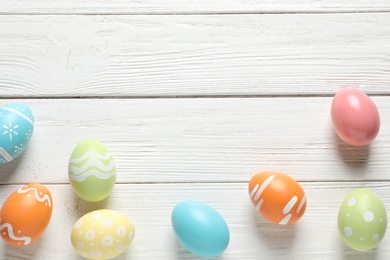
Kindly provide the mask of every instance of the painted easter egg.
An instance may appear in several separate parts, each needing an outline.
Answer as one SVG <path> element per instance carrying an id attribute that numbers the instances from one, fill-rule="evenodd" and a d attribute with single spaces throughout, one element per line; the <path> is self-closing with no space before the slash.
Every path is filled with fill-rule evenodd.
<path id="1" fill-rule="evenodd" d="M 0 136 L 0 165 L 11 161 L 20 155 L 25 149 L 29 142 L 33 132 L 34 126 L 34 118 L 32 113 L 30 109 L 27 105 L 23 104 L 16 103 L 4 106 L 0 108 L 0 129 L 1 127 Z"/>
<path id="2" fill-rule="evenodd" d="M 22 187 L 10 195 L 3 205 L 0 212 L 0 230 L 1 236 L 9 245 L 16 246 L 25 246 L 37 240 L 43 233 L 50 221 L 53 207 L 52 197 L 48 189 L 43 185 L 36 183 L 32 183 Z"/>
<path id="3" fill-rule="evenodd" d="M 173 209 L 171 217 L 172 226 L 177 238 L 182 245 L 195 255 L 206 258 L 215 257 L 223 253 L 229 244 L 230 236 L 229 229 L 223 217 L 213 208 L 203 203 L 189 200 L 191 201 L 185 201 L 180 203 Z"/>
<path id="4" fill-rule="evenodd" d="M 294 223 L 302 217 L 306 209 L 306 196 L 301 186 L 291 177 L 282 173 L 266 171 L 268 172 L 262 172 L 257 174 L 252 177 L 249 183 L 248 190 L 250 198 L 257 211 L 267 219 L 275 223 L 283 225 Z"/>
<path id="5" fill-rule="evenodd" d="M 74 149 L 69 162 L 69 177 L 71 185 L 78 196 L 83 199 L 90 202 L 96 202 L 105 199 L 111 192 L 116 180 L 116 170 L 113 158 L 106 147 L 99 141 L 94 139 L 86 139 L 78 144 Z"/>
<path id="6" fill-rule="evenodd" d="M 351 247 L 360 251 L 367 251 L 373 249 L 378 245 L 385 235 L 387 227 L 387 214 L 383 202 L 378 198 L 376 194 L 369 189 L 365 188 L 361 188 L 353 191 L 346 196 L 341 205 L 338 214 L 338 226 L 340 234 L 344 241 Z"/>
<path id="7" fill-rule="evenodd" d="M 334 128 L 338 136 L 347 143 L 352 146 L 362 146 L 367 145 L 375 139 L 379 131 L 380 125 L 380 118 L 379 113 L 375 104 L 366 94 L 356 89 L 350 88 L 346 88 L 339 91 L 334 98 L 331 107 L 331 116 Z"/>
<path id="8" fill-rule="evenodd" d="M 75 250 L 82 256 L 88 259 L 94 259 L 98 260 L 103 259 L 110 259 L 124 252 L 133 240 L 135 233 L 135 228 L 133 224 L 125 214 L 111 210 L 104 209 L 90 212 L 81 217 L 74 225 L 71 232 L 71 242 Z"/>

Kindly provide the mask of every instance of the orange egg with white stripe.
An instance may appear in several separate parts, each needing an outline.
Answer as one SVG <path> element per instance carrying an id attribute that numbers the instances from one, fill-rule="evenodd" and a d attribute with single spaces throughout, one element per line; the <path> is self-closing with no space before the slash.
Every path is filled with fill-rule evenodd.
<path id="1" fill-rule="evenodd" d="M 250 198 L 257 211 L 271 222 L 283 225 L 294 223 L 302 217 L 306 209 L 306 198 L 303 188 L 292 178 L 285 174 L 277 172 L 266 171 L 257 174 L 252 177 L 249 183 L 248 190 Z"/>

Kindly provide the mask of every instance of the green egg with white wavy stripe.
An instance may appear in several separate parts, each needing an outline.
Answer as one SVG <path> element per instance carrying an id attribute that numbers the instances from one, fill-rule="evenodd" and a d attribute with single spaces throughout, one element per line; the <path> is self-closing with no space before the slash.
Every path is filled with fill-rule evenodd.
<path id="1" fill-rule="evenodd" d="M 74 149 L 69 160 L 68 173 L 70 182 L 73 189 L 78 196 L 84 200 L 91 202 L 97 202 L 106 198 L 111 192 L 116 180 L 116 170 L 114 161 L 109 151 L 104 144 L 97 140 L 93 139 L 86 139 L 78 144 Z"/>
<path id="2" fill-rule="evenodd" d="M 341 205 L 338 214 L 338 226 L 340 234 L 344 241 L 352 248 L 359 251 L 368 251 L 374 249 L 381 241 L 385 235 L 387 227 L 387 214 L 383 203 L 379 197 L 372 191 L 366 188 L 360 188 L 354 190 L 346 196 Z"/>

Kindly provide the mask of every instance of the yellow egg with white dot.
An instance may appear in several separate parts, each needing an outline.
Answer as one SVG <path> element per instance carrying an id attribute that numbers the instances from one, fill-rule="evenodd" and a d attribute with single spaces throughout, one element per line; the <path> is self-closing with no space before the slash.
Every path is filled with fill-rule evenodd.
<path id="1" fill-rule="evenodd" d="M 74 248 L 80 255 L 88 259 L 94 259 L 98 260 L 103 259 L 110 259 L 122 253 L 127 249 L 134 238 L 135 233 L 135 229 L 134 225 L 125 214 L 111 210 L 104 209 L 90 212 L 81 217 L 74 225 L 71 232 L 71 241 Z"/>

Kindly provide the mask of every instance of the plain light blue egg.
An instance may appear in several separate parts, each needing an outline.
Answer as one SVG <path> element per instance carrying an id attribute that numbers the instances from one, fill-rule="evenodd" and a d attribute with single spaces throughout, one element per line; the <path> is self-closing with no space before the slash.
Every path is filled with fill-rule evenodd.
<path id="1" fill-rule="evenodd" d="M 30 109 L 26 104 L 15 103 L 4 106 L 0 108 L 0 165 L 11 161 L 20 155 L 25 149 L 32 135 L 34 126 L 34 118 L 32 113 Z"/>
<path id="2" fill-rule="evenodd" d="M 203 203 L 189 200 L 180 203 L 173 209 L 171 219 L 173 228 L 177 238 L 181 244 L 185 247 L 192 253 L 201 257 L 208 258 L 215 257 L 223 253 L 229 244 L 230 236 L 229 229 L 225 220 L 218 212 L 211 207 Z"/>

